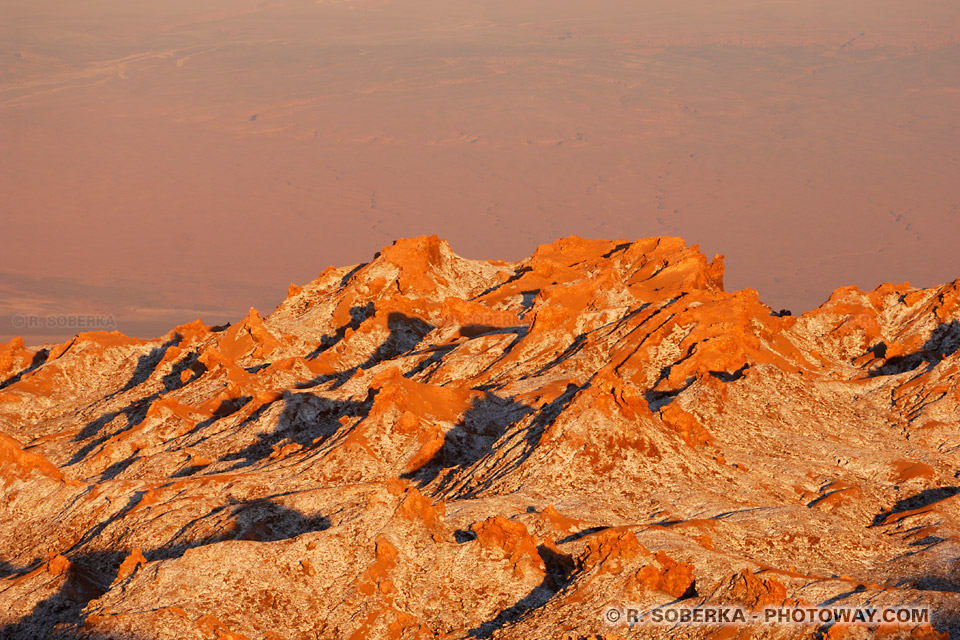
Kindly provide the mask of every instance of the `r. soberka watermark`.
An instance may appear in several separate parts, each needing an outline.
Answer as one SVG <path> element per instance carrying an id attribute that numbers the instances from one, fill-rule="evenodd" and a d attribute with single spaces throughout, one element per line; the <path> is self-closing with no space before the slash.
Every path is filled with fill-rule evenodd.
<path id="1" fill-rule="evenodd" d="M 482 326 L 496 328 L 506 328 L 530 325 L 530 318 L 522 318 L 517 314 L 511 311 L 485 311 L 453 311 L 444 313 L 442 320 L 442 326 L 458 325 L 463 327 L 472 326 Z"/>
<path id="2" fill-rule="evenodd" d="M 921 624 L 930 622 L 930 610 L 926 607 L 883 608 L 871 607 L 774 607 L 755 611 L 736 606 L 716 605 L 704 605 L 699 607 L 679 606 L 668 606 L 645 610 L 638 607 L 610 607 L 603 612 L 603 619 L 607 624 L 617 626 L 652 625 L 722 625 L 753 624 L 803 625 L 855 624 Z"/>
<path id="3" fill-rule="evenodd" d="M 15 330 L 45 330 L 93 331 L 102 330 L 109 331 L 117 329 L 116 317 L 111 314 L 70 314 L 48 315 L 33 315 L 17 314 L 10 317 L 11 324 Z"/>

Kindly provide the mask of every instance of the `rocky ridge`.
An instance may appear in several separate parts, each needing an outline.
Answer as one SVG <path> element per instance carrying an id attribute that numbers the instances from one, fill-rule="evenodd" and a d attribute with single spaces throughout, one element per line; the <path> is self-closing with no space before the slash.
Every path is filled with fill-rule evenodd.
<path id="1" fill-rule="evenodd" d="M 867 293 L 852 287 L 837 290 L 820 308 L 798 317 L 775 313 L 751 290 L 724 292 L 722 259 L 711 261 L 677 237 L 613 242 L 568 238 L 540 247 L 522 263 L 464 260 L 434 236 L 399 241 L 360 266 L 328 269 L 306 286 L 291 285 L 287 298 L 267 317 L 254 310 L 232 327 L 212 327 L 195 320 L 151 341 L 110 333 L 86 333 L 53 348 L 29 349 L 19 338 L 0 347 L 0 638 L 422 638 L 831 637 L 945 638 L 960 631 L 960 281 L 927 289 L 887 284 Z M 603 618 L 611 606 L 647 610 L 670 605 L 709 605 L 929 607 L 933 621 L 906 625 L 611 625 Z"/>

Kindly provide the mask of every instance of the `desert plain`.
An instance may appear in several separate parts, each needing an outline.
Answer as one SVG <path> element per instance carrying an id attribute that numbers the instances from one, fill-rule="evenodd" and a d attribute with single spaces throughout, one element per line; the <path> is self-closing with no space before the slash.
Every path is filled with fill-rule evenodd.
<path id="1" fill-rule="evenodd" d="M 1 0 L 0 5 L 0 219 L 5 239 L 0 259 L 0 340 L 18 335 L 11 317 L 101 313 L 127 334 L 150 338 L 197 317 L 213 323 L 241 319 L 250 306 L 271 310 L 289 282 L 309 282 L 327 266 L 359 263 L 397 238 L 436 233 L 467 258 L 524 259 L 538 245 L 569 235 L 607 239 L 681 236 L 710 254 L 725 253 L 729 288 L 753 287 L 771 307 L 810 311 L 843 284 L 871 288 L 886 281 L 932 287 L 960 274 L 958 253 L 960 150 L 960 4 L 946 0 L 665 1 L 553 1 L 213 0 L 154 3 L 111 0 Z M 62 341 L 74 332 L 35 326 L 28 342 Z"/>

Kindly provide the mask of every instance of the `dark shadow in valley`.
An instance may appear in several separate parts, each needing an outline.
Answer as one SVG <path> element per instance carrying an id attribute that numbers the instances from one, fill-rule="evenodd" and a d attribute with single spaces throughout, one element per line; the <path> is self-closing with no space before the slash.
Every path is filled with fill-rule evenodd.
<path id="1" fill-rule="evenodd" d="M 84 618 L 82 610 L 91 601 L 102 596 L 109 588 L 110 584 L 126 554 L 122 552 L 98 551 L 69 557 L 70 564 L 65 572 L 63 582 L 57 591 L 39 602 L 30 613 L 16 622 L 0 628 L 0 640 L 61 639 L 81 638 L 79 631 Z M 44 583 L 54 576 L 46 575 Z M 23 571 L 24 575 L 37 567 Z M 97 636 L 82 635 L 88 638 Z M 112 634 L 107 637 L 118 637 Z"/>
<path id="2" fill-rule="evenodd" d="M 395 358 L 413 350 L 434 327 L 422 319 L 408 316 L 398 312 L 391 312 L 387 318 L 388 335 L 378 347 L 368 357 L 364 362 L 341 371 L 318 376 L 309 381 L 297 384 L 297 389 L 309 389 L 333 381 L 333 389 L 339 388 L 360 369 L 367 369 L 383 361 Z"/>
<path id="3" fill-rule="evenodd" d="M 432 367 L 440 365 L 444 357 L 456 348 L 459 345 L 453 344 L 444 344 L 446 345 L 431 346 L 418 352 L 418 354 L 427 353 L 432 354 L 423 360 L 415 367 L 403 374 L 408 379 L 413 378 L 425 372 Z"/>
<path id="4" fill-rule="evenodd" d="M 820 608 L 830 607 L 835 605 L 854 595 L 864 592 L 866 589 L 865 585 L 860 584 L 853 589 L 833 596 L 817 605 Z"/>
<path id="5" fill-rule="evenodd" d="M 388 336 L 374 352 L 362 363 L 357 367 L 352 368 L 351 375 L 359 368 L 366 369 L 386 360 L 390 360 L 406 353 L 415 348 L 428 333 L 434 329 L 433 325 L 421 319 L 396 312 L 391 312 L 387 317 Z"/>
<path id="6" fill-rule="evenodd" d="M 354 306 L 349 311 L 350 321 L 338 328 L 333 335 L 326 335 L 322 337 L 319 345 L 310 353 L 304 358 L 311 361 L 336 344 L 344 338 L 347 330 L 356 330 L 362 322 L 375 313 L 375 306 L 373 302 L 369 302 L 362 306 Z"/>
<path id="7" fill-rule="evenodd" d="M 950 576 L 931 575 L 927 575 L 910 579 L 906 579 L 896 584 L 897 588 L 913 589 L 923 591 L 933 591 L 949 593 L 960 593 L 960 581 Z"/>
<path id="8" fill-rule="evenodd" d="M 483 623 L 469 631 L 469 638 L 489 638 L 497 631 L 510 624 L 515 622 L 525 615 L 543 606 L 554 596 L 561 591 L 571 582 L 576 564 L 571 556 L 548 548 L 544 544 L 536 547 L 546 571 L 542 582 L 525 596 L 515 603 L 502 611 L 494 618 Z"/>
<path id="9" fill-rule="evenodd" d="M 882 511 L 875 516 L 871 526 L 880 526 L 898 523 L 901 519 L 897 516 L 903 513 L 903 517 L 914 514 L 921 514 L 938 503 L 960 494 L 960 487 L 952 486 L 927 489 L 897 502 L 888 510 Z M 945 567 L 938 573 L 935 565 L 930 565 L 926 575 L 904 575 L 894 586 L 898 588 L 955 593 L 960 593 L 960 569 Z M 930 551 L 935 547 L 947 543 L 948 539 L 935 535 L 918 536 L 925 529 L 920 522 L 916 526 L 903 532 L 904 537 L 910 536 L 909 546 L 915 548 L 891 559 L 891 563 L 895 565 L 911 557 Z"/>
<path id="10" fill-rule="evenodd" d="M 909 371 L 915 370 L 924 365 L 929 369 L 945 358 L 954 354 L 960 347 L 960 321 L 952 320 L 951 322 L 939 325 L 934 330 L 919 351 L 908 354 L 886 357 L 889 347 L 883 342 L 878 343 L 867 350 L 879 358 L 884 359 L 884 363 L 871 369 L 868 374 L 871 377 L 900 374 Z"/>
<path id="11" fill-rule="evenodd" d="M 233 500 L 188 523 L 163 546 L 143 553 L 147 561 L 167 560 L 181 557 L 187 550 L 219 542 L 238 540 L 262 542 L 271 542 L 288 539 L 307 533 L 329 529 L 332 522 L 324 515 L 306 516 L 298 511 L 279 504 L 266 497 L 245 502 Z M 227 533 L 191 540 L 188 535 L 189 529 L 208 519 L 230 525 L 222 528 Z"/>
<path id="12" fill-rule="evenodd" d="M 632 244 L 628 242 L 618 244 L 612 249 L 602 256 L 604 259 L 608 259 L 617 253 L 624 251 L 632 246 Z"/>
<path id="13" fill-rule="evenodd" d="M 209 418 L 198 423 L 187 433 L 192 434 L 201 431 L 219 420 L 226 418 L 238 412 L 252 400 L 252 396 L 240 396 L 240 397 L 227 400 L 221 403 Z M 130 456 L 114 463 L 102 472 L 98 478 L 98 483 L 113 479 L 128 468 L 140 458 L 139 453 L 135 453 Z M 98 438 L 86 446 L 77 455 L 84 454 L 78 459 L 82 460 L 90 450 L 110 438 L 109 433 L 107 436 Z M 142 422 L 146 416 L 146 410 L 136 414 L 136 422 L 131 422 L 128 417 L 128 424 L 124 430 L 131 428 Z M 160 396 L 155 395 L 145 399 L 147 410 L 150 404 Z"/>
<path id="14" fill-rule="evenodd" d="M 92 551 L 64 552 L 70 563 L 65 572 L 63 582 L 55 592 L 38 603 L 31 613 L 17 621 L 0 628 L 0 640 L 53 639 L 57 638 L 94 640 L 101 637 L 117 640 L 136 640 L 135 636 L 108 634 L 102 637 L 88 630 L 81 630 L 84 619 L 83 609 L 92 601 L 104 595 L 116 579 L 120 565 L 132 550 L 124 548 Z M 284 540 L 309 532 L 327 530 L 331 525 L 329 519 L 323 515 L 306 516 L 298 511 L 273 502 L 269 497 L 243 502 L 232 502 L 217 508 L 185 526 L 166 545 L 143 552 L 149 562 L 179 558 L 189 549 L 229 540 L 245 540 L 261 542 Z M 219 529 L 228 533 L 193 539 L 188 538 L 187 529 L 204 519 L 213 519 L 218 523 L 230 523 Z M 93 539 L 109 525 L 121 519 L 139 502 L 143 495 L 141 490 L 122 511 L 96 527 L 74 549 Z M 11 571 L 9 575 L 24 576 L 40 566 L 38 561 L 28 568 Z M 43 582 L 49 581 L 51 575 L 44 575 Z M 184 539 L 177 543 L 178 536 Z"/>
<path id="15" fill-rule="evenodd" d="M 121 430 L 127 430 L 138 425 L 145 419 L 152 403 L 160 398 L 162 394 L 174 391 L 195 380 L 207 369 L 198 361 L 199 353 L 195 351 L 187 354 L 172 366 L 171 372 L 163 376 L 162 381 L 165 389 L 134 400 L 121 409 L 106 413 L 84 425 L 73 439 L 75 443 L 93 438 L 76 452 L 67 465 L 79 463 L 92 451 L 115 435 L 116 431 L 106 431 L 106 426 L 122 415 L 126 420 Z M 142 373 L 133 376 L 124 389 L 131 389 L 139 385 L 155 372 L 167 349 L 180 343 L 181 338 L 178 332 L 176 338 L 153 350 L 150 355 L 141 357 L 138 367 Z M 192 371 L 190 377 L 182 379 L 182 373 L 188 370 Z M 109 477 L 115 476 L 120 470 L 115 470 Z M 163 350 L 158 360 L 157 352 Z M 120 394 L 116 391 L 111 397 Z"/>
<path id="16" fill-rule="evenodd" d="M 741 379 L 749 368 L 750 367 L 749 363 L 746 363 L 735 371 L 731 372 L 723 371 L 709 371 L 710 376 L 723 382 L 732 382 Z"/>
<path id="17" fill-rule="evenodd" d="M 444 440 L 439 450 L 422 467 L 402 477 L 416 481 L 421 489 L 436 481 L 436 486 L 431 489 L 431 495 L 442 495 L 453 492 L 449 497 L 469 498 L 488 488 L 496 481 L 518 468 L 535 452 L 544 432 L 559 416 L 581 388 L 571 382 L 562 394 L 541 408 L 517 438 L 502 445 L 521 449 L 510 463 L 492 473 L 480 474 L 483 479 L 467 488 L 457 486 L 460 480 L 457 472 L 465 470 L 495 452 L 497 442 L 501 440 L 511 426 L 516 425 L 535 411 L 533 407 L 508 398 L 502 398 L 490 393 L 475 401 L 456 425 L 444 435 Z"/>
<path id="18" fill-rule="evenodd" d="M 925 508 L 936 503 L 952 497 L 960 493 L 960 487 L 952 486 L 926 489 L 918 493 L 898 501 L 888 510 L 882 511 L 874 516 L 871 526 L 880 526 L 895 520 L 894 516 L 898 514 Z"/>
<path id="19" fill-rule="evenodd" d="M 234 398 L 224 400 L 212 413 L 208 418 L 198 423 L 189 433 L 194 433 L 201 432 L 218 421 L 231 416 L 235 414 L 245 407 L 254 397 L 245 395 Z"/>
<path id="20" fill-rule="evenodd" d="M 560 545 L 575 541 L 590 535 L 601 532 L 609 528 L 608 526 L 598 526 L 584 529 L 569 535 L 557 541 Z"/>
<path id="21" fill-rule="evenodd" d="M 29 365 L 24 369 L 4 381 L 0 382 L 0 390 L 17 383 L 25 376 L 35 371 L 47 361 L 50 351 L 47 349 L 39 349 L 34 355 Z"/>
<path id="22" fill-rule="evenodd" d="M 341 278 L 339 285 L 341 287 L 345 286 L 358 272 L 370 263 L 360 263 L 353 268 Z M 379 256 L 379 252 L 375 255 Z"/>
<path id="23" fill-rule="evenodd" d="M 527 327 L 515 326 L 503 326 L 479 324 L 468 324 L 460 326 L 458 331 L 461 336 L 468 338 L 474 338 L 485 335 L 492 334 L 514 334 L 523 335 Z"/>
<path id="24" fill-rule="evenodd" d="M 118 391 L 111 394 L 111 397 L 123 393 L 136 387 L 146 381 L 152 376 L 170 348 L 179 346 L 183 338 L 179 332 L 175 332 L 171 338 L 160 346 L 153 348 L 150 352 L 139 357 L 138 362 L 133 373 L 127 383 Z"/>
<path id="25" fill-rule="evenodd" d="M 241 451 L 230 454 L 220 459 L 238 461 L 234 468 L 248 465 L 269 456 L 273 446 L 284 440 L 305 446 L 330 435 L 340 426 L 338 420 L 345 416 L 365 416 L 372 398 L 368 397 L 367 402 L 333 401 L 306 394 L 285 394 L 283 399 L 287 404 L 273 432 L 258 435 L 258 440 Z M 86 424 L 74 438 L 76 442 L 87 441 L 73 456 L 68 465 L 76 464 L 118 432 L 128 430 L 143 422 L 151 405 L 162 394 L 179 388 L 203 374 L 204 368 L 196 353 L 189 353 L 174 365 L 170 373 L 163 377 L 164 390 L 135 400 L 121 409 L 107 413 Z M 297 388 L 309 388 L 334 380 L 334 388 L 339 387 L 360 368 L 368 368 L 382 361 L 394 358 L 413 349 L 433 327 L 421 319 L 394 312 L 387 316 L 388 335 L 375 351 L 361 364 L 328 376 L 320 376 L 308 382 L 299 384 Z M 175 339 L 141 357 L 138 372 L 127 384 L 135 386 L 154 373 L 166 350 L 177 344 Z M 245 396 L 224 402 L 209 418 L 197 424 L 187 435 L 199 433 L 214 423 L 239 411 L 253 398 Z M 101 474 L 101 480 L 114 478 L 137 460 L 135 455 L 115 463 Z M 373 311 L 372 303 L 362 307 L 356 307 L 351 311 L 357 326 Z M 252 425 L 270 408 L 270 403 L 259 408 L 244 420 L 240 428 Z M 199 471 L 204 467 L 198 465 L 182 469 L 175 475 L 182 477 Z M 117 428 L 107 429 L 109 424 L 122 416 L 125 423 Z M 191 371 L 190 379 L 181 380 L 185 371 Z M 311 407 L 302 407 L 302 402 L 313 403 Z M 304 397 L 314 398 L 304 401 Z"/>
<path id="26" fill-rule="evenodd" d="M 562 353 L 535 371 L 531 376 L 538 376 L 542 375 L 561 364 L 578 353 L 586 346 L 588 334 L 579 334 L 574 340 Z"/>
<path id="27" fill-rule="evenodd" d="M 201 431 L 217 421 L 230 416 L 239 411 L 252 400 L 252 396 L 243 396 L 225 401 L 213 412 L 211 417 L 197 424 L 189 433 Z M 128 468 L 140 458 L 139 453 L 135 453 L 125 459 L 116 462 L 102 472 L 98 478 L 99 482 L 113 479 Z M 136 424 L 128 424 L 128 428 L 135 426 L 145 418 L 145 411 Z M 102 438 L 90 444 L 96 446 L 107 439 Z M 89 445 L 82 450 L 84 457 L 89 450 Z M 156 397 L 150 397 L 148 406 Z"/>
<path id="28" fill-rule="evenodd" d="M 527 273 L 532 271 L 532 267 L 528 266 L 523 266 L 514 272 L 514 274 L 504 281 L 496 284 L 492 286 L 470 299 L 470 301 L 475 301 L 493 292 L 502 287 L 512 283 L 520 279 Z"/>
<path id="29" fill-rule="evenodd" d="M 207 371 L 206 365 L 199 361 L 200 351 L 198 349 L 188 353 L 182 358 L 174 364 L 169 373 L 163 376 L 162 381 L 165 393 L 177 390 L 191 383 L 197 379 Z M 189 376 L 184 378 L 183 373 L 189 370 L 191 372 Z"/>
<path id="30" fill-rule="evenodd" d="M 564 391 L 555 399 L 539 408 L 526 429 L 522 440 L 519 444 L 523 447 L 521 452 L 516 456 L 511 464 L 503 467 L 496 472 L 485 476 L 482 483 L 469 493 L 473 494 L 486 489 L 499 479 L 509 474 L 520 467 L 538 449 L 540 441 L 547 428 L 551 426 L 573 401 L 579 392 L 590 385 L 590 379 L 581 386 L 569 382 Z M 536 410 L 532 407 L 511 401 L 521 407 L 525 413 L 530 413 Z"/>
<path id="31" fill-rule="evenodd" d="M 655 390 L 660 383 L 668 380 L 674 366 L 687 358 L 684 358 L 672 365 L 667 365 L 661 368 L 657 380 L 653 382 L 650 389 L 646 390 L 644 395 L 651 412 L 655 413 L 663 407 L 669 404 L 680 394 L 689 387 L 696 381 L 696 377 L 688 377 L 679 388 L 663 391 Z M 715 372 L 711 372 L 712 377 L 718 377 Z"/>
<path id="32" fill-rule="evenodd" d="M 303 447 L 317 446 L 341 429 L 341 418 L 364 418 L 370 410 L 374 394 L 370 394 L 365 401 L 335 400 L 308 393 L 285 393 L 277 402 L 283 402 L 275 430 L 257 433 L 257 440 L 241 450 L 222 456 L 219 461 L 237 461 L 229 470 L 233 470 L 269 459 L 275 448 L 282 443 L 299 445 Z M 258 421 L 272 404 L 259 407 L 239 426 L 238 432 Z M 182 470 L 178 475 L 184 475 Z"/>
<path id="33" fill-rule="evenodd" d="M 509 426 L 517 423 L 533 411 L 532 407 L 507 399 L 501 398 L 491 393 L 486 393 L 471 404 L 459 422 L 444 435 L 443 443 L 433 456 L 417 469 L 401 477 L 416 481 L 421 488 L 433 482 L 441 473 L 454 468 L 466 469 L 492 452 L 494 444 L 503 436 Z M 441 489 L 447 488 L 447 480 L 441 483 Z"/>
<path id="34" fill-rule="evenodd" d="M 457 544 L 464 544 L 473 540 L 477 540 L 477 534 L 469 529 L 459 529 L 454 531 L 454 539 Z"/>
<path id="35" fill-rule="evenodd" d="M 617 327 L 622 327 L 649 307 L 651 303 L 642 303 L 621 317 L 611 322 L 576 336 L 573 342 L 559 355 L 538 369 L 531 375 L 536 376 L 541 375 L 558 366 L 578 353 L 590 343 L 590 337 L 604 330 L 608 331 L 607 335 L 615 331 Z M 665 370 L 669 375 L 669 366 Z"/>
<path id="36" fill-rule="evenodd" d="M 74 442 L 80 442 L 92 438 L 93 439 L 76 452 L 67 465 L 75 464 L 83 460 L 89 453 L 109 439 L 115 433 L 111 432 L 104 433 L 108 425 L 120 416 L 124 416 L 125 420 L 124 430 L 129 429 L 141 423 L 146 417 L 150 405 L 160 394 L 154 394 L 136 400 L 119 410 L 106 413 L 85 425 L 74 438 Z"/>

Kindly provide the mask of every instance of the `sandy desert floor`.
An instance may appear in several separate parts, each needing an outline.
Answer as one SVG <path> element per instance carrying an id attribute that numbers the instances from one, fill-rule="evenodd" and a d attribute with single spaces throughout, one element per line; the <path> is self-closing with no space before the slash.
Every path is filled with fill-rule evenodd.
<path id="1" fill-rule="evenodd" d="M 522 259 L 539 244 L 570 234 L 613 239 L 679 234 L 709 253 L 727 253 L 727 289 L 754 287 L 773 308 L 811 309 L 842 283 L 870 287 L 887 280 L 928 286 L 960 275 L 960 4 L 952 0 L 784 0 L 668 0 L 572 2 L 567 0 L 254 1 L 0 0 L 0 229 L 0 341 L 19 333 L 10 319 L 19 315 L 107 313 L 125 333 L 150 337 L 200 315 L 209 323 L 241 318 L 251 302 L 268 312 L 280 301 L 289 281 L 309 282 L 327 265 L 363 262 L 395 238 L 435 232 L 464 256 Z M 61 340 L 66 336 L 34 328 L 26 341 Z"/>

